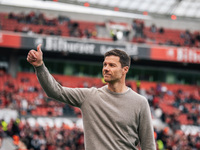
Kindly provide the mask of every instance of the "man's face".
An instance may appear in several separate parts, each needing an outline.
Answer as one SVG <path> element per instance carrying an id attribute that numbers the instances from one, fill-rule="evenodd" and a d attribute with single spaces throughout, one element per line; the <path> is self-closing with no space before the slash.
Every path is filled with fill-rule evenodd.
<path id="1" fill-rule="evenodd" d="M 110 83 L 118 81 L 122 78 L 123 73 L 123 69 L 120 62 L 119 63 L 120 58 L 117 56 L 108 56 L 106 57 L 105 58 L 105 59 L 103 63 L 103 67 L 102 72 L 104 79 L 104 81 Z"/>

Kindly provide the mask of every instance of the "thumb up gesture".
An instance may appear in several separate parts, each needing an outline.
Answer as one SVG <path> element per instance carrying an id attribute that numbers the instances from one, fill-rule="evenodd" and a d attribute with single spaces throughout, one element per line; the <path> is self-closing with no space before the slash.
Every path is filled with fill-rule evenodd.
<path id="1" fill-rule="evenodd" d="M 43 54 L 41 50 L 41 45 L 40 43 L 37 47 L 37 51 L 35 50 L 30 50 L 27 56 L 27 61 L 35 67 L 41 66 L 43 63 Z"/>

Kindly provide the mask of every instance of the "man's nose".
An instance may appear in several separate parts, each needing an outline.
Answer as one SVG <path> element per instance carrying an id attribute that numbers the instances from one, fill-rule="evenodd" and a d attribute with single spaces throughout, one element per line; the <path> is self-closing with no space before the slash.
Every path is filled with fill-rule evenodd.
<path id="1" fill-rule="evenodd" d="M 104 66 L 103 70 L 104 69 L 106 71 L 110 70 L 109 69 L 109 67 L 108 66 Z"/>

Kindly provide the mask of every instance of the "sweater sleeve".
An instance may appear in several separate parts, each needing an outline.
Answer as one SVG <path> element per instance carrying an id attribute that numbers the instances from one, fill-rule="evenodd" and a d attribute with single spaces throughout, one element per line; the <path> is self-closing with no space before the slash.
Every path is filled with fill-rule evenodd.
<path id="1" fill-rule="evenodd" d="M 84 88 L 69 88 L 61 86 L 54 78 L 49 72 L 45 65 L 44 64 L 38 67 L 35 67 L 36 74 L 39 82 L 43 89 L 47 95 L 47 96 L 59 101 L 64 102 L 73 106 L 80 107 L 83 102 L 85 98 L 85 94 L 87 93 L 88 89 Z"/>
<path id="2" fill-rule="evenodd" d="M 146 99 L 147 98 L 143 98 L 145 99 L 143 103 L 142 104 L 142 108 L 140 113 L 139 128 L 139 137 L 142 150 L 156 150 L 156 148 L 153 129 L 151 114 L 148 102 Z"/>

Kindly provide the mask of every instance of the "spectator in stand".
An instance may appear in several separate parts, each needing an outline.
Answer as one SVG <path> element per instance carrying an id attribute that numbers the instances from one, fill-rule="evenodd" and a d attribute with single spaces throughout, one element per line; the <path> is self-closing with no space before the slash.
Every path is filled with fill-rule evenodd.
<path id="1" fill-rule="evenodd" d="M 141 81 L 139 80 L 137 80 L 136 83 L 136 88 L 138 93 L 140 94 L 140 93 L 141 87 L 140 89 L 141 85 Z"/>
<path id="2" fill-rule="evenodd" d="M 14 13 L 12 12 L 11 11 L 8 15 L 8 19 L 16 19 L 16 17 Z"/>
<path id="3" fill-rule="evenodd" d="M 70 18 L 68 17 L 59 15 L 58 20 L 60 25 L 61 24 L 62 24 L 66 22 L 69 23 L 70 22 Z"/>
<path id="4" fill-rule="evenodd" d="M 157 28 L 155 24 L 152 24 L 150 28 L 150 30 L 152 33 L 156 33 L 157 32 Z"/>
<path id="5" fill-rule="evenodd" d="M 125 41 L 129 41 L 130 31 L 130 29 L 126 29 L 123 34 L 124 34 Z"/>
<path id="6" fill-rule="evenodd" d="M 18 24 L 19 23 L 26 23 L 26 17 L 24 13 L 25 12 L 21 12 L 17 17 Z"/>
<path id="7" fill-rule="evenodd" d="M 130 58 L 124 51 L 116 49 L 109 51 L 105 53 L 102 72 L 105 81 L 109 84 L 100 88 L 69 88 L 61 86 L 50 74 L 44 64 L 41 49 L 41 45 L 38 45 L 37 50 L 30 50 L 27 57 L 27 61 L 35 67 L 37 74 L 37 76 L 43 88 L 48 96 L 58 100 L 80 108 L 83 114 L 83 121 L 85 134 L 86 149 L 90 150 L 105 149 L 137 149 L 138 144 L 140 143 L 142 149 L 148 150 L 154 150 L 156 149 L 150 109 L 146 98 L 136 93 L 130 88 L 127 87 L 125 83 L 125 78 L 130 66 Z M 136 118 L 136 120 L 130 120 L 130 118 Z M 90 142 L 92 138 L 93 142 Z"/>
<path id="8" fill-rule="evenodd" d="M 90 31 L 86 28 L 84 31 L 84 34 L 88 40 L 89 38 L 90 40 L 91 36 L 92 36 Z"/>
<path id="9" fill-rule="evenodd" d="M 110 33 L 113 41 L 117 41 L 117 31 L 115 29 L 111 29 Z"/>
<path id="10" fill-rule="evenodd" d="M 134 19 L 132 23 L 132 28 L 134 32 L 134 37 L 137 37 L 136 32 L 137 28 L 138 24 L 137 26 L 137 21 Z"/>
<path id="11" fill-rule="evenodd" d="M 33 136 L 33 139 L 31 141 L 31 148 L 33 148 L 35 150 L 40 150 L 41 143 L 40 142 L 39 137 L 36 132 Z"/>
<path id="12" fill-rule="evenodd" d="M 161 96 L 162 91 L 162 87 L 161 83 L 157 83 L 156 87 L 156 91 L 155 91 L 157 96 Z"/>
<path id="13" fill-rule="evenodd" d="M 21 106 L 21 113 L 22 115 L 26 115 L 27 114 L 28 104 L 27 100 L 24 98 L 21 100 L 20 106 L 21 104 L 20 108 Z"/>
<path id="14" fill-rule="evenodd" d="M 45 25 L 46 21 L 45 20 L 44 14 L 43 13 L 39 13 L 35 16 L 37 16 L 35 20 L 35 24 L 40 25 Z"/>
<path id="15" fill-rule="evenodd" d="M 137 31 L 139 34 L 138 33 L 139 37 L 144 38 L 145 37 L 144 34 L 144 27 L 145 29 L 144 22 L 142 20 L 139 24 L 138 29 L 138 31 Z"/>
<path id="16" fill-rule="evenodd" d="M 195 35 L 193 34 L 191 34 L 190 42 L 189 46 L 191 47 L 195 46 Z"/>
<path id="17" fill-rule="evenodd" d="M 0 131 L 0 149 L 1 149 L 3 141 L 3 135 Z"/>
<path id="18" fill-rule="evenodd" d="M 33 19 L 34 21 L 34 14 L 35 16 L 34 12 L 30 12 L 26 17 L 26 22 L 27 24 L 31 24 L 32 22 Z"/>
<path id="19" fill-rule="evenodd" d="M 180 36 L 182 36 L 180 37 L 184 39 L 184 46 L 189 46 L 191 41 L 191 34 L 189 30 L 185 30 L 185 31 L 183 34 L 182 32 Z"/>
<path id="20" fill-rule="evenodd" d="M 8 125 L 8 133 L 11 137 L 15 135 L 18 136 L 20 132 L 19 128 L 18 124 L 19 126 L 18 122 L 19 124 L 19 119 L 13 120 L 15 119 L 11 119 L 11 120 Z"/>
<path id="21" fill-rule="evenodd" d="M 172 40 L 168 40 L 164 43 L 167 45 L 171 45 L 171 46 L 175 45 L 173 41 Z"/>
<path id="22" fill-rule="evenodd" d="M 82 32 L 79 28 L 79 23 L 77 22 L 73 22 L 75 23 L 70 23 L 69 26 L 69 30 L 70 36 L 75 37 L 82 37 Z"/>
<path id="23" fill-rule="evenodd" d="M 165 31 L 163 27 L 160 27 L 159 32 L 161 34 L 163 34 Z"/>
<path id="24" fill-rule="evenodd" d="M 155 109 L 156 107 L 157 106 L 158 106 L 160 99 L 160 97 L 158 96 L 153 96 L 153 99 L 152 104 Z"/>
<path id="25" fill-rule="evenodd" d="M 144 32 L 143 34 L 144 26 L 144 22 L 142 21 L 137 20 L 133 20 L 132 24 L 132 28 L 135 33 L 134 36 L 134 38 L 144 38 Z"/>
<path id="26" fill-rule="evenodd" d="M 200 41 L 200 32 L 197 32 L 195 38 L 199 43 Z"/>
<path id="27" fill-rule="evenodd" d="M 44 29 L 40 28 L 42 29 L 39 29 L 38 34 L 44 34 Z"/>
<path id="28" fill-rule="evenodd" d="M 186 106 L 185 107 L 185 103 L 181 103 L 179 106 L 179 109 L 182 113 L 187 114 L 189 112 Z"/>

